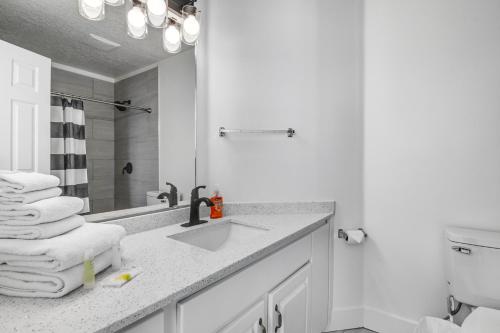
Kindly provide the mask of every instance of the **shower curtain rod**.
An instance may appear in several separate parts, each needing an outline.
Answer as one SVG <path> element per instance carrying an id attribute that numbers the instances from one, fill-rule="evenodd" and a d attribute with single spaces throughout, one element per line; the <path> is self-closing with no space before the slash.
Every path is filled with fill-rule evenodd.
<path id="1" fill-rule="evenodd" d="M 101 100 L 96 99 L 92 98 L 65 93 L 54 91 L 52 91 L 51 94 L 52 96 L 67 97 L 72 99 L 83 100 L 93 102 L 121 107 L 131 109 L 143 111 L 148 113 L 152 113 L 152 109 L 148 107 L 144 107 L 129 105 L 121 103 Z"/>

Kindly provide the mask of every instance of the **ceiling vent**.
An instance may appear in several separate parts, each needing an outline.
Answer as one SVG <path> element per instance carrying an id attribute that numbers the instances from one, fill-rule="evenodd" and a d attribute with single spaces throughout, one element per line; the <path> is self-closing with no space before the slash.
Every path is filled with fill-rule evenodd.
<path id="1" fill-rule="evenodd" d="M 120 44 L 100 36 L 91 33 L 89 34 L 90 38 L 85 39 L 84 43 L 94 48 L 99 50 L 108 52 L 113 50 L 121 46 Z"/>

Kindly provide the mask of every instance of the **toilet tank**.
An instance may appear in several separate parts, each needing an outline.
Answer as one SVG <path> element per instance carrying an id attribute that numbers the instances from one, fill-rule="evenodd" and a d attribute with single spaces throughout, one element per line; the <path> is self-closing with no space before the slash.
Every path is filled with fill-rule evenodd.
<path id="1" fill-rule="evenodd" d="M 480 306 L 500 309 L 500 232 L 471 229 L 461 228 L 447 228 L 446 233 L 446 264 L 447 278 L 451 295 L 460 302 L 475 306 Z"/>

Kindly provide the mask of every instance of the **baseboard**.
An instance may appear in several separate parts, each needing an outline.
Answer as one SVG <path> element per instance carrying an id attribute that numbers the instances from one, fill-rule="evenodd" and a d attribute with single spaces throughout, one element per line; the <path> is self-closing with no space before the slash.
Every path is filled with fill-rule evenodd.
<path id="1" fill-rule="evenodd" d="M 381 333 L 413 333 L 417 325 L 416 321 L 405 318 L 374 308 L 368 307 L 364 307 L 364 327 L 370 330 Z"/>
<path id="2" fill-rule="evenodd" d="M 333 308 L 332 314 L 329 326 L 327 328 L 326 332 L 341 330 L 363 327 L 363 318 L 364 310 L 361 306 L 359 307 L 355 307 Z"/>

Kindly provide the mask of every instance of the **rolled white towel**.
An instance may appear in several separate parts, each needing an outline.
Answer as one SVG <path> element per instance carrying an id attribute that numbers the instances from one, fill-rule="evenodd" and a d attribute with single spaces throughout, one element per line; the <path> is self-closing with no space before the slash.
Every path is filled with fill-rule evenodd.
<path id="1" fill-rule="evenodd" d="M 65 234 L 48 239 L 36 240 L 10 239 L 5 239 L 0 241 L 0 264 L 21 267 L 27 267 L 54 272 L 62 271 L 66 269 L 82 263 L 85 251 L 92 250 L 96 256 L 108 250 L 120 242 L 126 233 L 125 229 L 121 226 L 110 224 L 84 223 L 84 225 Z"/>
<path id="2" fill-rule="evenodd" d="M 7 192 L 23 193 L 40 190 L 46 189 L 58 186 L 60 182 L 59 178 L 51 175 L 42 174 L 33 172 L 30 173 L 26 172 L 3 172 L 3 170 L 0 174 L 0 189 Z"/>
<path id="3" fill-rule="evenodd" d="M 11 207 L 8 205 L 0 205 L 0 225 L 35 225 L 44 223 L 57 221 L 78 213 L 82 210 L 84 203 L 81 198 L 61 196 L 53 198 L 46 199 L 16 207 Z"/>
<path id="4" fill-rule="evenodd" d="M 0 191 L 0 205 L 8 206 L 14 208 L 27 204 L 42 200 L 60 196 L 63 191 L 59 188 L 55 187 L 53 188 L 41 190 L 24 193 L 20 193 Z"/>
<path id="5" fill-rule="evenodd" d="M 32 268 L 22 268 L 5 265 L 0 265 L 0 294 L 9 296 L 26 297 L 33 297 L 56 298 L 63 296 L 83 285 L 83 264 L 81 264 L 60 272 L 45 272 Z M 111 265 L 113 253 L 111 249 L 95 257 L 93 262 L 94 270 L 96 274 L 104 270 Z"/>
<path id="6" fill-rule="evenodd" d="M 29 240 L 50 238 L 64 234 L 72 230 L 82 226 L 85 222 L 85 218 L 78 215 L 74 215 L 58 221 L 47 223 L 30 226 L 22 226 L 0 225 L 0 239 L 20 239 Z"/>

